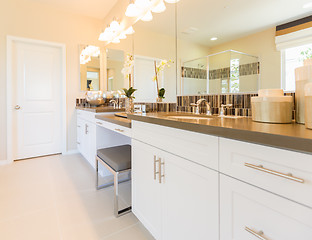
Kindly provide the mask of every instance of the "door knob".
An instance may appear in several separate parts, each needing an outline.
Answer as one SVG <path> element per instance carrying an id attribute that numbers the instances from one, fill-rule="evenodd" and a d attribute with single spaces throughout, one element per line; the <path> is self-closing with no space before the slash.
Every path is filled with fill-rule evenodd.
<path id="1" fill-rule="evenodd" d="M 20 110 L 18 109 L 22 108 L 18 105 L 16 105 L 15 108 L 16 110 Z"/>

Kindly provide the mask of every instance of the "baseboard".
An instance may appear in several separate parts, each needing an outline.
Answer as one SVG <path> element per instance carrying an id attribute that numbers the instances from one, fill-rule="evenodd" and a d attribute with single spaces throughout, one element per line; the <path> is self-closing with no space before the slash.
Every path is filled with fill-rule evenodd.
<path id="1" fill-rule="evenodd" d="M 11 161 L 7 160 L 0 160 L 0 166 L 6 165 L 11 163 Z"/>
<path id="2" fill-rule="evenodd" d="M 70 155 L 77 154 L 80 152 L 76 149 L 72 150 L 68 150 L 67 152 L 61 154 L 64 155 Z"/>

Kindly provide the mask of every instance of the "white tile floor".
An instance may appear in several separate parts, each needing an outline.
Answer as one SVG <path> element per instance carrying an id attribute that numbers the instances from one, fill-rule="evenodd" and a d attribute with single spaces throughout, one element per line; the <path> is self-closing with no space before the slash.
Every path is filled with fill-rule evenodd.
<path id="1" fill-rule="evenodd" d="M 79 155 L 75 155 L 65 156 L 58 155 L 46 157 L 19 161 L 12 164 L 0 167 L 0 240 L 56 240 L 60 239 L 65 240 L 94 240 L 98 239 L 113 240 L 151 240 L 153 239 L 137 219 L 132 213 L 123 216 L 119 218 L 115 218 L 113 214 L 113 187 L 96 191 L 95 188 L 95 176 L 93 170 L 83 158 Z"/>

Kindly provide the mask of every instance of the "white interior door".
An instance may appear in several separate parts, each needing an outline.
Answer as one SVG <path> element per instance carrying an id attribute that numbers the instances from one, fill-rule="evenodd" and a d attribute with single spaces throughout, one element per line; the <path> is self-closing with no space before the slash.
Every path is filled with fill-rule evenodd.
<path id="1" fill-rule="evenodd" d="M 62 79 L 62 48 L 42 43 L 17 41 L 12 42 L 12 102 L 13 110 L 12 118 L 13 130 L 12 135 L 13 139 L 13 159 L 15 160 L 59 153 L 61 153 L 61 134 L 61 127 Z"/>

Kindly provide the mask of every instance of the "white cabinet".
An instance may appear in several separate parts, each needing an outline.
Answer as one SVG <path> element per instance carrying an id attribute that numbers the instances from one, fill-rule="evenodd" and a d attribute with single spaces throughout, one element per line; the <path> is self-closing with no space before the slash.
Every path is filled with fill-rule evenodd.
<path id="1" fill-rule="evenodd" d="M 94 169 L 95 167 L 96 145 L 96 127 L 95 123 L 90 122 L 81 118 L 77 118 L 77 146 L 78 150 L 87 160 L 91 165 Z"/>
<path id="2" fill-rule="evenodd" d="M 253 186 L 221 174 L 220 177 L 220 224 L 220 240 L 248 240 L 255 239 L 272 240 L 312 240 L 312 209 L 286 199 Z"/>
<path id="3" fill-rule="evenodd" d="M 161 185 L 154 178 L 154 171 L 157 169 L 154 169 L 154 157 L 160 153 L 160 151 L 146 144 L 133 140 L 132 143 L 132 159 L 134 159 L 132 162 L 132 206 L 133 212 L 140 220 L 150 232 L 156 239 L 161 239 Z"/>
<path id="4" fill-rule="evenodd" d="M 218 224 L 219 220 L 218 213 L 218 173 L 215 171 L 192 162 L 136 140 L 132 140 L 132 180 L 133 212 L 157 240 L 170 240 L 175 239 L 184 240 L 194 239 L 198 240 L 205 239 L 218 240 Z"/>

